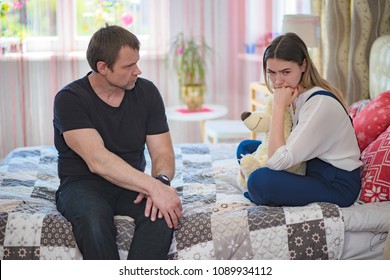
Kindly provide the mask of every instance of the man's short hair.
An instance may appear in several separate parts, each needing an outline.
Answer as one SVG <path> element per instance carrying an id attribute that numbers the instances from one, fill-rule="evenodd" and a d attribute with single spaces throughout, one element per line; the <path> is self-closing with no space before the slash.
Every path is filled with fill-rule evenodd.
<path id="1" fill-rule="evenodd" d="M 88 63 L 93 71 L 97 72 L 97 62 L 101 61 L 105 62 L 108 68 L 112 70 L 112 66 L 113 66 L 120 50 L 123 46 L 127 46 L 135 50 L 139 51 L 140 47 L 140 42 L 136 36 L 128 30 L 120 26 L 114 25 L 103 27 L 94 33 L 90 40 L 86 54 Z"/>

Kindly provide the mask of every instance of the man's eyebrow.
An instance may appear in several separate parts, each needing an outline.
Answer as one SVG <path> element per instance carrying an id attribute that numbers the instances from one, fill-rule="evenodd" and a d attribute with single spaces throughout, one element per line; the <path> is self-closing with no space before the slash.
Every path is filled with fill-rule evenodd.
<path id="1" fill-rule="evenodd" d="M 138 59 L 136 62 L 130 62 L 123 66 L 126 67 L 127 67 L 135 65 L 138 63 Z"/>

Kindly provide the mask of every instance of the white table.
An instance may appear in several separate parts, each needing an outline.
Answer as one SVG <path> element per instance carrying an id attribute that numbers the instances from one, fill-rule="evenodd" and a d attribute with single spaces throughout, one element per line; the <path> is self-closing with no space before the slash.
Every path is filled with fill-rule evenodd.
<path id="1" fill-rule="evenodd" d="M 185 105 L 181 106 L 166 107 L 166 113 L 168 120 L 182 121 L 191 122 L 199 122 L 200 126 L 201 134 L 203 141 L 205 141 L 204 124 L 205 120 L 216 119 L 223 116 L 228 113 L 227 107 L 221 105 L 209 104 L 203 104 L 201 111 L 189 111 Z"/>

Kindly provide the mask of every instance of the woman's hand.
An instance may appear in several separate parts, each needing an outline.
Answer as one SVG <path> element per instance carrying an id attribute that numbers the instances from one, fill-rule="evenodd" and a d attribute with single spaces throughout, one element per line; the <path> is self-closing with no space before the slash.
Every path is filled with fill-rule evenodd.
<path id="1" fill-rule="evenodd" d="M 285 108 L 291 105 L 292 103 L 297 97 L 299 93 L 297 86 L 296 88 L 286 87 L 279 87 L 281 88 L 276 88 L 274 92 L 274 106 L 280 108 L 280 107 Z"/>
<path id="2" fill-rule="evenodd" d="M 285 87 L 275 88 L 274 95 L 274 102 L 272 112 L 272 118 L 271 125 L 269 133 L 268 152 L 268 158 L 271 158 L 277 149 L 285 144 L 284 126 L 284 122 L 286 111 L 285 109 L 291 105 L 298 95 L 298 88 Z"/>

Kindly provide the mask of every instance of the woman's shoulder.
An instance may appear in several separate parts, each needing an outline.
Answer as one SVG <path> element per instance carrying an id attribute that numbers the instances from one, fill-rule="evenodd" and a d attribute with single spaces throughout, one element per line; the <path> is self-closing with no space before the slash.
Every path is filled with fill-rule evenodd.
<path id="1" fill-rule="evenodd" d="M 314 86 L 316 87 L 313 87 L 305 91 L 303 94 L 305 98 L 305 102 L 306 101 L 311 98 L 311 97 L 316 95 L 320 95 L 324 92 L 328 92 L 323 88 L 318 86 Z"/>
<path id="2" fill-rule="evenodd" d="M 316 92 L 323 91 L 324 89 L 316 86 L 316 87 L 311 88 L 303 92 L 297 97 L 296 104 L 298 107 L 302 107 L 311 96 Z"/>

